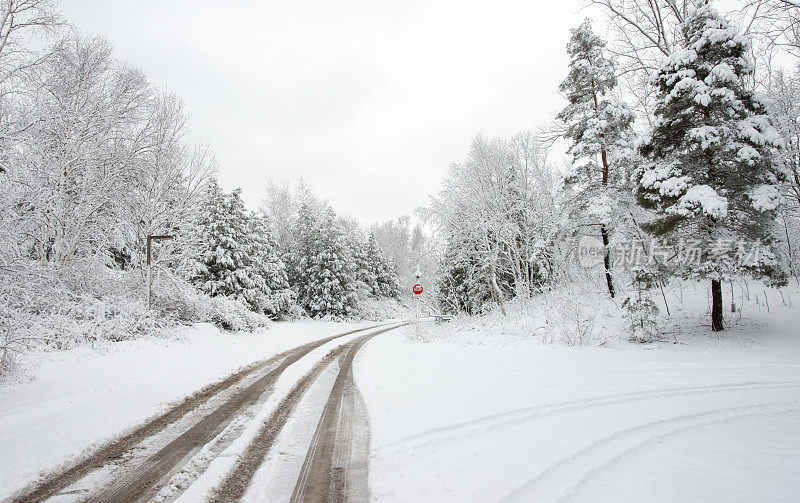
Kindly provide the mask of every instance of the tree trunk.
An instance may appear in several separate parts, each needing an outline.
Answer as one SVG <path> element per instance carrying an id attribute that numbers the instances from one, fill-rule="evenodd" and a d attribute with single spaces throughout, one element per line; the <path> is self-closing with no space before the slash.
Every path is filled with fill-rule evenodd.
<path id="1" fill-rule="evenodd" d="M 604 265 L 607 284 L 609 292 L 611 298 L 614 298 L 615 294 L 611 273 L 610 254 L 608 247 L 609 245 L 609 240 L 607 231 L 604 224 L 601 224 L 601 232 L 602 240 L 604 247 Z"/>
<path id="2" fill-rule="evenodd" d="M 793 275 L 796 279 L 799 285 L 800 283 L 800 279 L 798 279 L 798 273 L 794 258 L 788 226 L 785 215 L 783 215 L 785 230 L 788 255 L 789 263 L 789 267 L 790 275 Z"/>
<path id="3" fill-rule="evenodd" d="M 712 331 L 716 332 L 724 330 L 723 321 L 723 305 L 721 285 L 721 280 L 715 279 L 712 282 Z"/>
<path id="4" fill-rule="evenodd" d="M 496 300 L 500 308 L 501 312 L 504 317 L 506 316 L 506 312 L 504 306 L 501 289 L 500 289 L 496 279 L 496 269 L 493 261 L 490 267 L 490 287 L 493 292 L 493 296 L 496 297 Z"/>
<path id="5" fill-rule="evenodd" d="M 604 224 L 601 224 L 601 234 L 604 247 L 604 265 L 607 284 L 611 299 L 615 297 L 614 288 L 610 269 L 611 267 L 610 261 L 609 242 L 608 234 Z M 605 188 L 608 184 L 609 176 L 609 166 L 607 154 L 605 147 L 603 146 L 600 151 L 602 164 L 602 184 Z M 596 92 L 594 94 L 595 109 L 599 119 L 599 110 Z M 604 134 L 601 134 L 601 138 L 604 138 Z"/>

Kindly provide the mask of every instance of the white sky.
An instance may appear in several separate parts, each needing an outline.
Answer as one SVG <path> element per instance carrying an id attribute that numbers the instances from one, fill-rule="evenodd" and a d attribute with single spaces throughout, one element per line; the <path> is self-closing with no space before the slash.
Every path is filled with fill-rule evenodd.
<path id="1" fill-rule="evenodd" d="M 117 56 L 146 71 L 155 85 L 183 96 L 192 118 L 194 140 L 211 144 L 220 163 L 220 179 L 226 190 L 241 185 L 246 203 L 253 209 L 260 203 L 269 177 L 281 181 L 306 177 L 318 195 L 329 200 L 337 212 L 371 222 L 397 217 L 427 203 L 427 196 L 435 192 L 450 162 L 464 158 L 474 134 L 507 137 L 547 121 L 564 103 L 556 88 L 568 69 L 565 46 L 570 30 L 589 14 L 600 23 L 597 11 L 581 10 L 581 0 L 547 1 L 524 0 L 466 1 L 287 1 L 281 2 L 144 0 L 113 2 L 109 0 L 61 0 L 62 13 L 86 33 L 104 35 L 115 45 Z"/>

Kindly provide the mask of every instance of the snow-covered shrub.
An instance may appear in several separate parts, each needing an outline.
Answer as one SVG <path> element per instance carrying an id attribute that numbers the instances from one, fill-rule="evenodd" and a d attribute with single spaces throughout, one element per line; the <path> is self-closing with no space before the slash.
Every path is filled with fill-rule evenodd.
<path id="1" fill-rule="evenodd" d="M 59 349 L 65 349 L 81 343 L 93 343 L 99 340 L 119 340 L 131 338 L 157 330 L 164 322 L 147 316 L 143 300 L 144 292 L 128 274 L 91 264 L 84 264 L 67 267 L 56 267 L 30 261 L 17 263 L 4 269 L 0 281 L 0 325 L 2 332 L 0 347 L 0 357 L 6 370 L 14 358 L 27 349 L 44 346 Z"/>
<path id="2" fill-rule="evenodd" d="M 622 314 L 601 288 L 590 289 L 579 285 L 570 285 L 535 295 L 530 299 L 515 299 L 507 303 L 504 316 L 499 307 L 480 315 L 471 316 L 465 315 L 455 317 L 451 321 L 438 325 L 423 323 L 418 331 L 411 331 L 410 338 L 420 342 L 440 342 L 467 345 L 480 345 L 503 346 L 523 344 L 562 344 L 592 346 L 602 344 L 622 333 Z"/>
<path id="3" fill-rule="evenodd" d="M 401 319 L 413 317 L 413 309 L 401 303 L 400 300 L 393 298 L 381 298 L 367 297 L 359 301 L 359 318 L 366 320 L 379 321 L 390 319 Z"/>
<path id="4" fill-rule="evenodd" d="M 546 322 L 549 328 L 549 337 L 552 341 L 581 346 L 602 344 L 613 338 L 614 334 L 607 331 L 602 321 L 612 319 L 616 310 L 611 303 L 603 293 L 594 291 L 582 285 L 570 284 L 558 287 L 544 295 L 545 309 L 547 317 Z"/>
<path id="5" fill-rule="evenodd" d="M 270 320 L 266 316 L 260 315 L 249 310 L 242 302 L 224 297 L 215 297 L 208 300 L 208 316 L 204 321 L 210 322 L 222 329 L 232 331 L 253 331 L 268 326 Z"/>
<path id="6" fill-rule="evenodd" d="M 197 291 L 191 284 L 173 275 L 163 274 L 157 278 L 159 288 L 154 288 L 153 308 L 161 318 L 170 320 L 171 324 L 188 324 L 202 322 L 208 322 L 224 330 L 239 331 L 252 331 L 265 327 L 270 323 L 267 316 L 258 314 L 250 310 L 243 301 L 223 296 L 210 297 Z"/>
<path id="7" fill-rule="evenodd" d="M 540 302 L 515 299 L 506 304 L 506 315 L 504 316 L 498 307 L 481 315 L 460 315 L 445 323 L 437 324 L 422 322 L 407 332 L 410 340 L 426 343 L 435 342 L 464 345 L 507 346 L 544 342 L 547 332 L 547 328 Z"/>
<path id="8" fill-rule="evenodd" d="M 243 303 L 222 297 L 212 298 L 199 293 L 187 283 L 166 274 L 157 275 L 154 281 L 152 312 L 147 310 L 145 285 L 138 271 L 121 271 L 90 263 L 61 267 L 42 264 L 37 261 L 18 261 L 14 265 L 0 269 L 0 375 L 9 373 L 21 354 L 33 348 L 67 349 L 78 345 L 131 339 L 147 335 L 157 335 L 177 325 L 209 322 L 228 330 L 255 330 L 268 325 L 268 317 L 250 312 Z"/>

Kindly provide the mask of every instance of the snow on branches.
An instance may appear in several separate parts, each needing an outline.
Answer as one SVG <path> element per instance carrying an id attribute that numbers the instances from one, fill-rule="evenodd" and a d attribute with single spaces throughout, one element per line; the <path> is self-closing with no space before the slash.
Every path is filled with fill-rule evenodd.
<path id="1" fill-rule="evenodd" d="M 640 203 L 660 215 L 647 228 L 655 234 L 677 240 L 691 236 L 704 242 L 702 260 L 684 273 L 711 278 L 714 296 L 713 330 L 722 330 L 720 278 L 739 272 L 731 260 L 720 260 L 719 255 L 712 252 L 713 244 L 723 239 L 756 242 L 769 246 L 777 241 L 774 210 L 777 197 L 767 188 L 776 182 L 774 161 L 783 142 L 770 121 L 763 99 L 744 85 L 744 79 L 754 71 L 748 59 L 748 42 L 738 31 L 712 8 L 705 5 L 690 12 L 681 26 L 687 44 L 667 57 L 654 80 L 658 94 L 654 126 L 647 139 L 642 142 L 641 151 L 646 160 L 640 171 L 637 191 Z M 780 282 L 784 280 L 781 265 L 775 261 L 775 253 L 763 253 L 761 262 L 749 272 Z"/>

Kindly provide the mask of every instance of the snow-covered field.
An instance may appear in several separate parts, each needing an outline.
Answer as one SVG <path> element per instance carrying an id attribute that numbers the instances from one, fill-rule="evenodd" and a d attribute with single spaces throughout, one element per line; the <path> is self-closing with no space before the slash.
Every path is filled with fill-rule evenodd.
<path id="1" fill-rule="evenodd" d="M 145 339 L 109 344 L 100 349 L 85 347 L 67 351 L 38 353 L 27 358 L 34 380 L 0 386 L 0 500 L 10 495 L 39 474 L 69 463 L 91 449 L 116 437 L 208 384 L 224 378 L 238 368 L 308 342 L 361 327 L 372 326 L 374 322 L 355 323 L 298 322 L 273 324 L 270 330 L 255 334 L 237 333 L 220 333 L 214 326 L 202 325 L 185 329 L 173 339 Z"/>
<path id="2" fill-rule="evenodd" d="M 490 344 L 474 344 L 481 336 L 464 326 L 423 328 L 424 336 L 394 334 L 377 338 L 365 347 L 355 366 L 356 378 L 369 412 L 372 432 L 370 479 L 373 501 L 589 501 L 796 501 L 800 492 L 800 325 L 800 310 L 772 305 L 771 314 L 751 308 L 743 320 L 732 320 L 721 338 L 685 319 L 677 343 L 663 342 L 645 346 L 613 341 L 599 348 L 540 344 L 536 337 L 525 343 L 516 336 L 505 346 L 489 324 L 478 320 Z"/>

